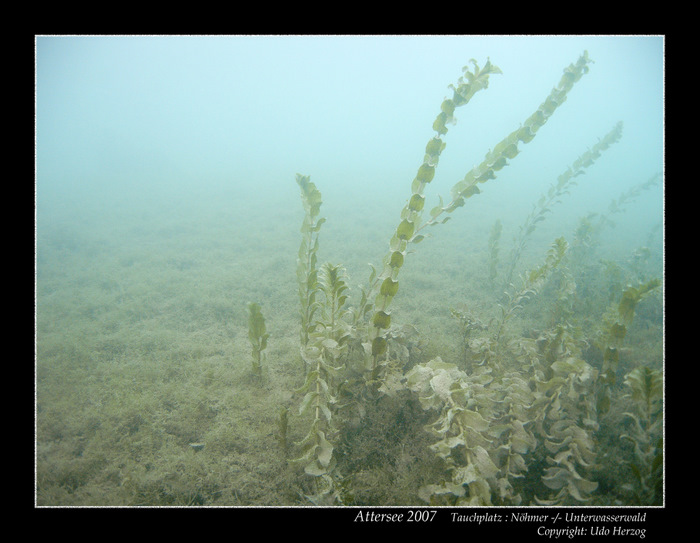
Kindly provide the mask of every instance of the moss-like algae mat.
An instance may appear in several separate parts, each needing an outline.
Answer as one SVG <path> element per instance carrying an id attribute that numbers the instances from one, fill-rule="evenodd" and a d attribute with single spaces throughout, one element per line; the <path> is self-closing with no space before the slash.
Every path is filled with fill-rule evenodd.
<path id="1" fill-rule="evenodd" d="M 309 505 L 303 496 L 306 477 L 298 467 L 289 466 L 277 440 L 280 408 L 290 408 L 289 443 L 304 437 L 305 425 L 296 418 L 300 398 L 293 391 L 304 382 L 305 370 L 299 352 L 299 311 L 295 270 L 302 213 L 292 175 L 287 189 L 273 199 L 236 194 L 234 188 L 209 198 L 174 198 L 134 209 L 128 201 L 84 214 L 40 208 L 38 215 L 37 256 L 36 503 L 41 506 L 128 505 L 282 506 Z M 495 315 L 494 296 L 488 285 L 488 234 L 491 224 L 466 213 L 441 227 L 408 258 L 393 312 L 395 323 L 415 325 L 422 337 L 420 362 L 438 356 L 457 364 L 460 354 L 460 331 L 448 308 L 462 302 L 487 319 Z M 347 434 L 364 445 L 365 457 L 344 459 L 354 470 L 352 482 L 357 505 L 422 505 L 417 488 L 441 476 L 435 456 L 427 449 L 431 439 L 422 429 L 429 417 L 410 399 L 400 410 L 387 403 L 385 412 L 373 415 L 371 432 L 360 423 Z M 381 204 L 343 205 L 331 195 L 324 203 L 323 215 L 329 218 L 322 235 L 320 259 L 346 265 L 355 299 L 368 276 L 368 262 L 380 263 L 402 202 L 397 200 L 391 213 Z M 638 318 L 627 342 L 625 359 L 660 367 L 662 352 L 659 313 Z M 261 302 L 270 335 L 261 383 L 252 378 L 246 307 L 248 301 Z M 531 243 L 524 264 L 537 263 L 553 237 L 570 233 L 553 224 Z M 615 504 L 614 488 L 621 461 L 607 469 L 609 481 L 602 481 L 596 504 Z M 530 328 L 544 327 L 536 306 L 523 311 L 511 333 L 527 333 Z M 342 213 L 342 209 L 362 209 L 361 214 Z M 199 452 L 190 444 L 204 443 Z"/>

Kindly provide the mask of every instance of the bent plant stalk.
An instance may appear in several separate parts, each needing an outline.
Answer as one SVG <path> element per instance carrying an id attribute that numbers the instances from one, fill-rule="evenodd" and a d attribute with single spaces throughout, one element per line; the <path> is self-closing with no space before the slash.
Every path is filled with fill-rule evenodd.
<path id="1" fill-rule="evenodd" d="M 452 85 L 453 97 L 443 101 L 440 112 L 433 125 L 436 134 L 427 144 L 423 163 L 419 168 L 411 186 L 412 194 L 401 213 L 401 221 L 390 241 L 390 249 L 384 259 L 383 271 L 379 274 L 372 273 L 367 297 L 371 301 L 375 292 L 374 305 L 368 309 L 371 313 L 367 340 L 371 357 L 369 382 L 382 382 L 382 357 L 387 351 L 387 331 L 391 324 L 390 305 L 399 288 L 398 276 L 406 255 L 409 244 L 418 243 L 426 237 L 421 232 L 426 227 L 446 222 L 450 217 L 440 218 L 465 205 L 465 200 L 480 192 L 478 185 L 496 177 L 496 173 L 509 164 L 519 153 L 518 144 L 531 142 L 538 131 L 566 99 L 568 93 L 582 76 L 588 72 L 590 60 L 585 51 L 577 62 L 566 68 L 558 84 L 534 113 L 524 121 L 523 125 L 500 141 L 478 166 L 469 171 L 451 190 L 452 200 L 445 206 L 441 196 L 439 204 L 431 209 L 429 220 L 423 221 L 423 211 L 425 203 L 424 188 L 433 180 L 439 157 L 446 145 L 441 139 L 447 132 L 446 123 L 455 122 L 454 113 L 456 108 L 467 104 L 477 92 L 488 87 L 490 74 L 501 74 L 501 69 L 487 61 L 482 69 L 473 59 L 473 71 L 463 67 L 464 75 L 456 86 Z"/>
<path id="2" fill-rule="evenodd" d="M 307 364 L 306 381 L 298 391 L 304 395 L 299 413 L 310 415 L 311 423 L 308 433 L 298 444 L 302 454 L 292 462 L 303 464 L 306 473 L 316 478 L 316 493 L 307 497 L 314 503 L 342 503 L 343 480 L 337 470 L 333 441 L 337 435 L 336 418 L 337 384 L 349 368 L 340 361 L 347 355 L 348 338 L 354 333 L 361 338 L 365 392 L 357 398 L 369 398 L 385 384 L 388 365 L 387 350 L 391 324 L 391 303 L 399 288 L 399 275 L 410 245 L 424 240 L 423 228 L 446 222 L 453 211 L 465 204 L 466 199 L 480 192 L 478 185 L 495 178 L 497 173 L 519 154 L 518 144 L 531 142 L 538 131 L 565 100 L 568 93 L 588 70 L 589 59 L 586 52 L 566 69 L 558 84 L 534 113 L 490 151 L 482 162 L 467 173 L 451 190 L 451 201 L 445 205 L 441 196 L 438 205 L 431 209 L 429 219 L 423 220 L 425 201 L 424 190 L 434 177 L 439 158 L 446 145 L 442 138 L 448 133 L 447 124 L 453 123 L 456 108 L 466 105 L 477 92 L 488 87 L 490 75 L 502 72 L 488 60 L 482 69 L 473 59 L 471 71 L 468 66 L 456 85 L 450 85 L 453 95 L 442 102 L 440 111 L 433 124 L 434 135 L 427 143 L 423 160 L 411 185 L 411 196 L 401 212 L 401 220 L 391 238 L 381 272 L 373 268 L 359 304 L 352 313 L 343 309 L 347 288 L 337 267 L 326 264 L 319 271 L 316 266 L 317 236 L 324 219 L 317 219 L 322 197 L 307 176 L 297 175 L 306 214 L 302 228 L 303 238 L 299 253 L 297 272 L 300 287 L 302 356 Z M 490 482 L 500 470 L 490 459 L 487 451 L 489 422 L 467 404 L 466 388 L 461 385 L 455 389 L 438 388 L 443 416 L 432 426 L 444 445 L 435 444 L 435 450 L 447 460 L 456 460 L 452 453 L 455 446 L 467 447 L 467 462 L 454 464 L 454 483 L 447 491 L 462 499 L 464 492 L 457 487 L 469 482 L 470 498 L 459 502 L 490 504 Z M 449 374 L 451 383 L 463 383 L 466 375 L 436 361 L 433 370 L 443 376 Z M 470 483 L 474 468 L 480 475 Z M 513 436 L 520 432 L 515 426 Z M 432 489 L 439 493 L 445 489 Z"/>

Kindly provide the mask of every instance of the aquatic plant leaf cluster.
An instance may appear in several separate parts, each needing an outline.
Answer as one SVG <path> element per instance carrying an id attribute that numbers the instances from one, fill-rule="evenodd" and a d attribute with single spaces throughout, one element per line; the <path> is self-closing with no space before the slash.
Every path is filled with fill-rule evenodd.
<path id="1" fill-rule="evenodd" d="M 352 500 L 353 473 L 340 472 L 350 464 L 334 457 L 339 446 L 347 452 L 352 443 L 347 424 L 370 417 L 387 397 L 396 399 L 413 393 L 431 421 L 423 426 L 432 439 L 429 449 L 441 464 L 445 477 L 416 489 L 419 497 L 428 503 L 458 505 L 589 504 L 599 486 L 595 479 L 598 462 L 596 436 L 609 407 L 621 343 L 633 319 L 635 307 L 645 295 L 661 284 L 657 279 L 625 290 L 617 307 L 618 319 L 609 326 L 601 367 L 584 360 L 583 349 L 587 345 L 578 328 L 567 321 L 575 315 L 576 289 L 566 238 L 557 237 L 539 265 L 522 274 L 519 288 L 510 283 L 528 237 L 555 205 L 572 190 L 576 179 L 622 136 L 622 122 L 573 162 L 536 204 L 520 230 L 507 268 L 505 301 L 499 304 L 500 314 L 485 325 L 469 311 L 450 309 L 462 328 L 462 364 L 444 363 L 440 357 L 414 362 L 390 310 L 392 301 L 399 293 L 399 277 L 411 245 L 424 240 L 423 228 L 446 222 L 450 215 L 520 153 L 519 144 L 531 141 L 590 67 L 586 52 L 565 70 L 560 82 L 526 121 L 492 148 L 480 164 L 468 172 L 451 190 L 451 200 L 426 209 L 424 189 L 432 182 L 456 109 L 469 103 L 474 94 L 488 87 L 489 76 L 502 72 L 488 60 L 482 69 L 475 60 L 452 89 L 453 97 L 444 100 L 432 127 L 436 134 L 429 140 L 381 268 L 372 267 L 368 285 L 362 289 L 359 304 L 346 308 L 350 295 L 342 267 L 326 264 L 317 269 L 320 193 L 307 176 L 297 175 L 306 214 L 297 266 L 301 304 L 302 356 L 308 367 L 299 414 L 307 416 L 309 432 L 297 445 L 302 456 L 292 462 L 304 464 L 305 474 L 315 477 L 314 493 L 306 496 L 313 503 L 342 504 Z M 558 282 L 552 309 L 553 326 L 532 337 L 507 335 L 507 323 L 552 283 L 556 275 Z M 649 493 L 650 478 L 658 474 L 659 456 L 645 435 L 655 431 L 647 408 L 643 422 L 638 413 L 626 413 L 635 424 L 627 437 L 636 444 L 638 462 L 629 465 L 637 473 L 638 493 Z M 636 400 L 662 390 L 661 372 L 653 372 L 653 379 L 636 369 L 625 378 Z M 501 225 L 498 221 L 491 232 L 489 278 L 495 286 Z"/>
<path id="2" fill-rule="evenodd" d="M 628 287 L 623 293 L 621 299 L 616 308 L 612 308 L 608 315 L 607 329 L 604 338 L 604 350 L 600 381 L 601 388 L 598 394 L 599 398 L 598 408 L 602 412 L 607 412 L 610 406 L 610 392 L 617 380 L 617 374 L 620 358 L 620 353 L 628 328 L 632 323 L 634 316 L 635 309 L 642 299 L 660 286 L 661 282 L 657 277 L 643 284 Z"/>
<path id="3" fill-rule="evenodd" d="M 495 351 L 499 348 L 502 333 L 507 323 L 513 316 L 516 311 L 520 310 L 527 301 L 532 297 L 537 295 L 538 291 L 542 286 L 548 277 L 559 265 L 564 258 L 568 249 L 568 244 L 564 238 L 560 237 L 555 240 L 549 250 L 544 261 L 537 267 L 526 273 L 522 278 L 522 286 L 512 294 L 506 291 L 505 295 L 508 299 L 507 304 L 498 304 L 500 308 L 501 312 L 493 342 Z M 492 351 L 494 355 L 494 362 L 496 357 L 494 351 Z"/>
<path id="4" fill-rule="evenodd" d="M 418 233 L 425 225 L 434 223 L 444 211 L 450 212 L 463 205 L 465 199 L 479 192 L 477 188 L 473 190 L 465 188 L 453 202 L 444 207 L 442 202 L 430 212 L 431 220 L 422 224 L 422 216 L 425 202 L 424 189 L 433 180 L 440 156 L 446 145 L 441 137 L 447 134 L 446 123 L 455 122 L 454 113 L 456 108 L 465 106 L 477 92 L 487 88 L 490 74 L 501 74 L 500 69 L 488 61 L 481 69 L 476 61 L 472 60 L 473 72 L 466 65 L 463 69 L 464 75 L 457 84 L 449 86 L 453 92 L 453 97 L 443 101 L 440 112 L 433 124 L 433 129 L 437 133 L 426 145 L 424 159 L 411 185 L 412 194 L 401 214 L 401 221 L 390 241 L 390 251 L 384 259 L 383 271 L 370 277 L 369 292 L 379 290 L 375 300 L 369 336 L 371 343 L 372 371 L 376 373 L 380 358 L 387 351 L 387 341 L 383 330 L 387 329 L 389 324 L 388 309 L 399 288 L 398 276 L 406 255 L 409 243 L 418 243 L 425 237 Z"/>
<path id="5" fill-rule="evenodd" d="M 320 229 L 326 219 L 318 217 L 322 203 L 322 197 L 320 192 L 310 180 L 309 176 L 304 176 L 297 174 L 296 180 L 301 190 L 302 200 L 306 214 L 301 229 L 303 235 L 297 262 L 297 278 L 299 285 L 300 310 L 302 322 L 301 331 L 301 345 L 307 345 L 309 338 L 309 334 L 312 330 L 314 314 L 318 306 L 315 299 L 318 290 L 317 263 L 318 240 Z"/>
<path id="6" fill-rule="evenodd" d="M 622 122 L 618 122 L 615 127 L 591 148 L 573 162 L 566 171 L 559 175 L 556 183 L 551 186 L 547 193 L 542 195 L 533 207 L 532 211 L 521 225 L 518 236 L 512 249 L 504 281 L 505 286 L 510 284 L 521 255 L 526 245 L 527 240 L 536 229 L 538 224 L 545 220 L 548 214 L 552 212 L 552 208 L 567 194 L 576 183 L 575 178 L 584 174 L 586 169 L 592 166 L 602 153 L 622 138 Z M 491 273 L 495 278 L 496 273 L 494 269 Z"/>
<path id="7" fill-rule="evenodd" d="M 302 333 L 314 330 L 302 352 L 308 368 L 301 411 L 312 410 L 310 430 L 300 445 L 307 475 L 324 478 L 311 502 L 345 503 L 341 489 L 352 485 L 352 474 L 342 475 L 333 457 L 340 440 L 349 447 L 344 429 L 349 404 L 361 418 L 385 397 L 400 398 L 402 391 L 415 394 L 422 408 L 432 416 L 424 428 L 434 438 L 429 448 L 445 469 L 445 479 L 422 486 L 417 495 L 430 504 L 473 505 L 565 504 L 590 503 L 598 487 L 596 437 L 608 408 L 622 340 L 633 319 L 635 307 L 645 295 L 661 284 L 657 279 L 625 290 L 617 307 L 618 318 L 609 328 L 601 366 L 597 369 L 583 358 L 584 340 L 567 319 L 573 316 L 577 286 L 569 267 L 569 244 L 562 236 L 555 240 L 539 265 L 522 274 L 519 288 L 509 284 L 528 237 L 557 203 L 569 193 L 576 179 L 622 136 L 622 122 L 578 158 L 537 202 L 521 228 L 506 271 L 506 301 L 499 304 L 501 314 L 486 325 L 467 310 L 450 309 L 462 327 L 462 364 L 446 363 L 439 357 L 410 365 L 410 351 L 404 348 L 403 355 L 394 355 L 401 340 L 389 306 L 399 293 L 399 276 L 410 246 L 424 240 L 423 228 L 446 222 L 442 215 L 454 212 L 521 152 L 517 145 L 530 142 L 563 102 L 573 87 L 589 69 L 590 60 L 585 53 L 565 70 L 560 82 L 530 117 L 489 151 L 484 160 L 451 189 L 452 200 L 447 205 L 441 197 L 425 218 L 425 186 L 432 182 L 456 108 L 466 105 L 476 92 L 488 88 L 489 76 L 502 72 L 488 60 L 482 69 L 475 60 L 452 89 L 453 97 L 443 101 L 432 129 L 437 133 L 429 140 L 381 269 L 373 268 L 359 303 L 350 310 L 342 310 L 349 298 L 343 271 L 326 263 L 310 283 L 319 237 L 310 238 L 318 208 L 308 204 L 310 199 L 320 204 L 321 196 L 305 176 L 297 175 L 307 216 L 299 259 L 300 292 L 313 292 L 302 297 Z M 559 285 L 552 308 L 554 326 L 533 338 L 505 336 L 510 319 L 550 284 L 556 271 Z M 642 420 L 637 412 L 625 415 L 635 423 L 627 438 L 635 443 L 638 461 L 630 464 L 637 475 L 638 493 L 649 493 L 651 476 L 658 475 L 659 457 L 646 435 L 655 430 L 648 407 Z M 661 393 L 661 372 L 653 372 L 653 380 L 639 368 L 625 378 L 636 400 Z M 501 227 L 498 221 L 491 232 L 489 280 L 495 280 Z M 310 300 L 318 300 L 318 307 L 309 312 Z"/>
<path id="8" fill-rule="evenodd" d="M 660 371 L 643 366 L 639 366 L 625 376 L 625 384 L 628 389 L 633 404 L 633 410 L 624 414 L 629 423 L 629 431 L 620 437 L 631 442 L 634 448 L 634 459 L 628 463 L 635 477 L 631 484 L 638 504 L 662 505 L 663 497 L 662 475 L 663 467 L 663 415 L 662 411 L 663 395 L 663 378 Z"/>
<path id="9" fill-rule="evenodd" d="M 269 335 L 266 331 L 265 321 L 260 304 L 252 302 L 248 304 L 249 319 L 248 317 L 248 337 L 252 347 L 252 368 L 255 375 L 259 377 L 262 375 L 262 368 L 263 352 L 266 348 Z"/>

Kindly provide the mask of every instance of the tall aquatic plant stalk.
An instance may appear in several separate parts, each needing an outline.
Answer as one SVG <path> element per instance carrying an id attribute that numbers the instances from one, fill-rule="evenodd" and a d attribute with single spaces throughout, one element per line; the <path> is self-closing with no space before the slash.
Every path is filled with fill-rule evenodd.
<path id="1" fill-rule="evenodd" d="M 412 195 L 401 213 L 401 221 L 390 241 L 390 250 L 385 258 L 383 271 L 379 275 L 371 274 L 370 279 L 370 294 L 378 289 L 372 310 L 368 339 L 371 345 L 371 368 L 370 381 L 377 378 L 377 364 L 380 357 L 386 353 L 387 347 L 386 333 L 391 323 L 389 307 L 399 288 L 398 275 L 403 265 L 409 242 L 419 242 L 423 236 L 417 237 L 416 232 L 425 203 L 424 188 L 433 180 L 440 156 L 446 145 L 441 138 L 448 132 L 446 124 L 455 122 L 454 113 L 457 108 L 466 105 L 477 92 L 488 87 L 489 75 L 502 73 L 499 68 L 487 61 L 483 68 L 479 67 L 476 61 L 472 60 L 473 70 L 463 67 L 464 77 L 460 78 L 456 86 L 450 86 L 453 92 L 453 97 L 443 101 L 440 112 L 433 123 L 433 129 L 437 134 L 427 143 L 423 161 L 412 183 Z"/>
<path id="2" fill-rule="evenodd" d="M 336 462 L 334 457 L 335 441 L 338 431 L 335 422 L 335 406 L 338 394 L 336 376 L 343 371 L 342 358 L 347 349 L 347 338 L 349 334 L 349 326 L 345 320 L 347 313 L 345 306 L 348 288 L 345 281 L 345 272 L 342 267 L 324 263 L 318 272 L 318 286 L 323 299 L 319 301 L 320 317 L 308 335 L 308 343 L 300 350 L 308 368 L 305 384 L 296 392 L 305 394 L 299 410 L 300 415 L 311 415 L 311 425 L 305 438 L 297 444 L 301 450 L 301 455 L 292 462 L 304 465 L 305 474 L 315 477 L 315 492 L 307 496 L 312 503 L 323 504 L 342 503 L 342 478 L 335 468 Z"/>
<path id="3" fill-rule="evenodd" d="M 252 348 L 252 367 L 254 375 L 258 378 L 262 377 L 262 368 L 263 352 L 266 348 L 269 335 L 266 331 L 265 320 L 259 303 L 249 303 L 248 306 L 249 317 L 248 321 L 249 327 L 248 335 Z"/>
<path id="4" fill-rule="evenodd" d="M 541 196 L 520 228 L 518 237 L 512 249 L 504 283 L 506 288 L 510 285 L 516 268 L 529 236 L 535 231 L 538 224 L 546 219 L 546 217 L 551 211 L 555 204 L 559 203 L 562 197 L 567 194 L 576 183 L 576 178 L 584 174 L 586 169 L 592 166 L 602 153 L 619 140 L 622 135 L 623 122 L 619 122 L 607 134 L 569 166 L 566 171 L 559 175 L 556 183 L 551 186 L 546 194 Z"/>
<path id="5" fill-rule="evenodd" d="M 312 419 L 309 431 L 297 445 L 302 450 L 294 462 L 303 464 L 306 473 L 315 477 L 316 492 L 307 497 L 315 503 L 342 503 L 346 481 L 337 470 L 336 441 L 339 437 L 344 413 L 338 401 L 339 393 L 350 395 L 359 403 L 378 396 L 373 393 L 402 388 L 404 380 L 396 380 L 391 387 L 386 387 L 388 370 L 391 366 L 388 345 L 392 326 L 390 305 L 399 288 L 399 275 L 410 245 L 420 242 L 425 236 L 422 232 L 425 227 L 444 223 L 455 209 L 462 207 L 467 199 L 480 192 L 478 185 L 491 179 L 519 154 L 518 144 L 531 142 L 538 131 L 564 101 L 576 82 L 587 72 L 590 61 L 585 53 L 566 69 L 558 84 L 531 116 L 486 154 L 485 159 L 453 186 L 449 203 L 440 200 L 424 220 L 425 188 L 433 180 L 440 156 L 446 145 L 442 139 L 448 133 L 447 124 L 453 123 L 456 108 L 466 105 L 478 91 L 487 88 L 490 75 L 502 72 L 488 61 L 481 69 L 475 60 L 452 89 L 452 97 L 445 99 L 433 124 L 434 135 L 427 143 L 423 160 L 411 185 L 411 196 L 401 212 L 400 221 L 391 238 L 381 271 L 373 267 L 368 287 L 363 290 L 359 305 L 351 312 L 344 308 L 347 288 L 341 268 L 327 264 L 317 268 L 318 232 L 323 220 L 318 218 L 322 196 L 306 176 L 296 175 L 306 212 L 297 270 L 302 311 L 302 355 L 307 364 L 306 380 L 298 392 L 305 394 L 299 411 Z M 464 382 L 466 374 L 436 361 L 434 367 L 420 369 L 421 377 L 410 387 L 424 389 L 426 382 L 440 398 L 441 419 L 432 428 L 441 439 L 433 449 L 453 467 L 453 482 L 446 492 L 464 498 L 464 484 L 469 486 L 470 497 L 465 503 L 490 504 L 491 482 L 502 470 L 491 459 L 487 447 L 493 438 L 488 420 L 472 407 L 471 390 L 478 381 L 487 403 L 493 403 L 485 386 L 490 378 L 487 374 L 474 375 L 469 385 L 453 389 L 452 384 Z M 528 277 L 528 286 L 539 285 L 545 274 L 558 264 L 567 245 L 559 239 L 555 252 L 541 269 L 533 270 Z M 354 381 L 355 361 L 348 365 L 349 341 L 351 337 L 361 346 L 360 365 L 364 380 Z M 509 462 L 519 462 L 517 455 L 531 448 L 521 443 L 508 454 Z M 521 442 L 523 429 L 514 424 L 507 433 Z M 518 476 L 519 470 L 509 464 L 503 473 L 506 479 Z M 516 499 L 516 495 L 503 491 L 502 499 Z M 446 490 L 440 487 L 428 491 L 432 495 Z M 507 418 L 510 413 L 497 415 Z M 356 382 L 360 390 L 353 389 Z"/>
<path id="6" fill-rule="evenodd" d="M 317 309 L 316 298 L 319 288 L 318 284 L 317 253 L 319 245 L 319 232 L 326 219 L 318 217 L 322 203 L 322 194 L 311 181 L 309 176 L 297 174 L 296 181 L 300 188 L 305 215 L 301 227 L 302 239 L 298 254 L 297 265 L 297 277 L 299 288 L 301 327 L 300 333 L 302 349 L 309 343 L 309 333 L 314 329 L 314 315 Z"/>
<path id="7" fill-rule="evenodd" d="M 508 298 L 508 303 L 499 305 L 501 313 L 494 335 L 493 346 L 493 351 L 497 355 L 500 345 L 501 337 L 506 325 L 516 311 L 522 308 L 525 302 L 538 293 L 551 273 L 558 267 L 564 258 L 568 249 L 568 244 L 564 238 L 560 237 L 553 242 L 543 263 L 525 274 L 522 279 L 522 286 L 513 294 L 506 293 Z M 494 360 L 498 360 L 498 356 L 493 356 Z"/>
<path id="8" fill-rule="evenodd" d="M 632 443 L 634 450 L 634 460 L 628 463 L 634 477 L 633 489 L 637 503 L 641 505 L 662 505 L 663 495 L 663 442 L 662 433 L 663 375 L 661 371 L 652 369 L 641 365 L 626 375 L 624 383 L 630 391 L 628 398 L 632 400 L 633 409 L 623 414 L 631 422 L 629 430 L 619 437 Z"/>
<path id="9" fill-rule="evenodd" d="M 500 220 L 496 220 L 492 228 L 489 239 L 489 282 L 493 285 L 496 279 L 498 270 L 498 256 L 500 249 L 499 243 L 502 232 L 502 224 Z"/>
<path id="10" fill-rule="evenodd" d="M 632 323 L 637 305 L 642 299 L 661 285 L 661 279 L 655 278 L 635 286 L 629 286 L 623 293 L 616 312 L 613 312 L 612 321 L 608 323 L 604 339 L 603 359 L 600 382 L 600 389 L 598 393 L 598 411 L 602 414 L 608 413 L 611 403 L 611 388 L 615 385 L 617 378 L 616 376 L 620 358 L 620 351 L 629 327 Z"/>
<path id="11" fill-rule="evenodd" d="M 450 218 L 442 216 L 464 205 L 467 199 L 480 192 L 478 185 L 495 178 L 497 173 L 519 154 L 518 143 L 530 143 L 540 129 L 566 99 L 568 93 L 582 76 L 588 72 L 590 60 L 585 52 L 578 60 L 566 68 L 559 82 L 533 114 L 528 117 L 520 128 L 516 129 L 494 146 L 481 163 L 466 174 L 451 190 L 452 200 L 445 205 L 441 196 L 439 204 L 430 210 L 430 219 L 423 221 L 423 212 L 425 203 L 424 188 L 433 180 L 439 157 L 445 146 L 442 138 L 448 131 L 446 124 L 454 121 L 455 109 L 468 103 L 477 91 L 487 88 L 490 74 L 501 74 L 500 68 L 487 61 L 482 69 L 472 59 L 473 71 L 464 68 L 464 77 L 459 80 L 457 86 L 451 86 L 453 97 L 443 101 L 440 112 L 433 125 L 436 134 L 427 144 L 424 160 L 411 184 L 412 194 L 401 213 L 401 220 L 390 241 L 390 249 L 385 257 L 383 271 L 378 274 L 373 270 L 370 280 L 369 293 L 376 293 L 374 306 L 370 308 L 371 314 L 368 341 L 371 345 L 370 381 L 379 379 L 381 360 L 387 349 L 387 331 L 391 323 L 390 305 L 399 288 L 398 278 L 409 244 L 419 242 L 425 237 L 421 232 L 425 227 L 443 223 Z"/>

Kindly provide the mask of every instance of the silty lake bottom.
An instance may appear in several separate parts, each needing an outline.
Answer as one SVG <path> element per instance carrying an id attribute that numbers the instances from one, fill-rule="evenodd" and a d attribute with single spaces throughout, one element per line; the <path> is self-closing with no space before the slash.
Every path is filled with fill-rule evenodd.
<path id="1" fill-rule="evenodd" d="M 272 204 L 231 192 L 201 201 L 154 202 L 122 222 L 118 206 L 77 220 L 75 214 L 54 218 L 58 228 L 38 233 L 37 299 L 37 504 L 45 505 L 308 505 L 310 477 L 300 465 L 290 464 L 314 414 L 299 415 L 308 368 L 300 353 L 299 287 L 296 273 L 302 210 L 286 202 L 298 195 L 292 190 Z M 482 414 L 468 430 L 481 449 L 521 458 L 529 469 L 516 479 L 518 494 L 533 500 L 553 493 L 541 480 L 551 466 L 549 448 L 568 440 L 580 444 L 588 480 L 597 484 L 585 504 L 638 503 L 636 440 L 620 438 L 620 433 L 659 435 L 658 408 L 630 417 L 640 406 L 637 390 L 625 384 L 634 369 L 660 370 L 663 350 L 662 288 L 654 288 L 639 301 L 619 349 L 619 364 L 608 410 L 600 416 L 587 387 L 599 382 L 611 327 L 620 320 L 618 310 L 628 285 L 640 286 L 661 275 L 661 237 L 651 224 L 645 239 L 636 228 L 623 237 L 624 223 L 585 251 L 595 257 L 577 260 L 571 243 L 566 257 L 538 288 L 521 299 L 524 275 L 546 263 L 551 241 L 562 235 L 574 241 L 574 233 L 545 222 L 527 246 L 509 299 L 498 275 L 491 281 L 490 225 L 456 215 L 408 254 L 392 309 L 391 394 L 367 393 L 359 399 L 335 393 L 334 468 L 348 477 L 346 500 L 353 504 L 382 505 L 425 504 L 420 489 L 443 481 L 449 472 L 435 445 L 441 439 L 430 426 L 442 417 L 441 409 L 422 397 L 437 393 L 404 387 L 408 372 L 437 358 L 454 368 L 426 370 L 426 377 L 469 391 L 465 409 Z M 319 243 L 318 261 L 344 262 L 354 309 L 371 271 L 366 262 L 380 262 L 394 221 L 378 203 L 336 201 Z M 247 303 L 259 302 L 269 336 L 260 377 L 253 371 Z M 572 436 L 555 434 L 559 422 L 576 416 Z M 503 235 L 499 263 L 507 262 L 511 246 Z M 365 356 L 363 346 L 347 341 L 354 357 Z M 498 351 L 485 360 L 499 326 Z M 546 418 L 555 409 L 564 411 L 553 422 Z M 655 373 L 644 378 L 649 395 Z M 275 209 L 274 217 L 257 212 L 264 207 Z M 280 414 L 289 410 L 283 436 Z M 368 214 L 341 213 L 344 206 Z"/>

